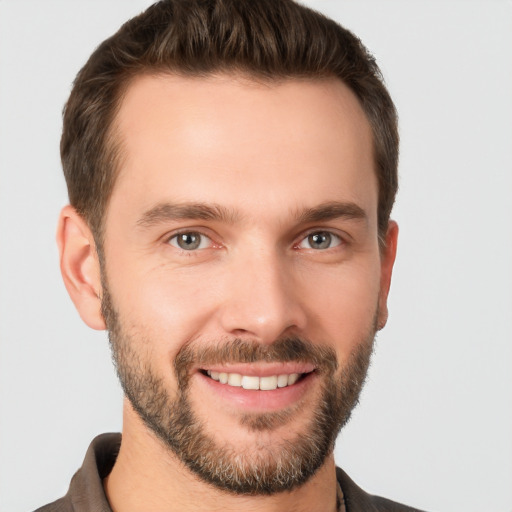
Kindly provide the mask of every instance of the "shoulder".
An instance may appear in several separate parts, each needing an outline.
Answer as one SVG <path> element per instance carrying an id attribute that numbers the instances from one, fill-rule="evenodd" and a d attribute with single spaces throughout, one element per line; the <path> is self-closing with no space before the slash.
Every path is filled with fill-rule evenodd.
<path id="1" fill-rule="evenodd" d="M 110 472 L 116 460 L 121 440 L 121 434 L 102 434 L 94 439 L 88 449 L 81 468 L 77 471 L 71 480 L 67 494 L 61 498 L 36 510 L 36 512 L 112 512 L 105 494 L 102 481 Z"/>
<path id="2" fill-rule="evenodd" d="M 336 468 L 337 478 L 343 492 L 347 512 L 422 512 L 418 509 L 414 508 L 377 496 L 372 495 L 367 493 L 354 483 L 348 475 L 340 468 Z"/>
<path id="3" fill-rule="evenodd" d="M 60 499 L 37 509 L 33 512 L 73 512 L 73 508 L 71 502 L 66 498 L 68 497 L 64 497 Z"/>

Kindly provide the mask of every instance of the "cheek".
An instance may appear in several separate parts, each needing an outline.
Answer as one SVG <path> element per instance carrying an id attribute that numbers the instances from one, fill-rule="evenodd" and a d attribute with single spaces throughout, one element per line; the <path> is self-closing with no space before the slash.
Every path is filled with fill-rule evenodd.
<path id="1" fill-rule="evenodd" d="M 126 265 L 130 270 L 129 274 L 122 271 L 123 265 L 120 266 L 109 275 L 109 284 L 114 303 L 119 313 L 121 323 L 128 332 L 137 333 L 145 339 L 150 340 L 154 350 L 161 354 L 165 351 L 172 358 L 183 344 L 189 341 L 200 332 L 213 315 L 217 299 L 218 277 L 213 269 L 205 273 L 204 269 L 192 265 L 188 268 L 172 269 L 163 266 L 149 270 L 138 269 L 136 265 Z M 123 275 L 130 275 L 130 279 L 123 279 Z"/>
<path id="2" fill-rule="evenodd" d="M 304 295 L 308 297 L 307 307 L 310 324 L 310 328 L 317 339 L 327 338 L 326 342 L 334 344 L 343 352 L 350 353 L 355 346 L 360 343 L 372 332 L 378 303 L 380 274 L 380 267 L 378 262 L 361 262 L 357 263 L 335 266 L 316 274 L 315 279 L 310 282 L 305 274 L 303 277 Z"/>

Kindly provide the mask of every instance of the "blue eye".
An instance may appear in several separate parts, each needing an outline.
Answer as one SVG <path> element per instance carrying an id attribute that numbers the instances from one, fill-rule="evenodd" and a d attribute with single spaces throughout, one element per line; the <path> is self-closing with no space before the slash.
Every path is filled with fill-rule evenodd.
<path id="1" fill-rule="evenodd" d="M 211 245 L 211 240 L 206 236 L 198 232 L 182 232 L 170 238 L 168 243 L 173 246 L 180 249 L 187 251 L 192 251 L 200 249 L 205 249 Z"/>
<path id="2" fill-rule="evenodd" d="M 319 231 L 311 233 L 300 242 L 299 247 L 308 249 L 323 250 L 332 248 L 339 245 L 343 242 L 340 237 L 330 232 L 324 231 Z"/>

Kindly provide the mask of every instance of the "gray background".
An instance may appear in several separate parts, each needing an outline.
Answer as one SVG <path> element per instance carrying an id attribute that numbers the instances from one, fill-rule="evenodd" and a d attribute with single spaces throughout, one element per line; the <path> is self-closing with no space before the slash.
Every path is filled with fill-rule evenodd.
<path id="1" fill-rule="evenodd" d="M 401 115 L 401 192 L 393 215 L 401 227 L 399 250 L 390 299 L 390 323 L 379 336 L 377 350 L 362 401 L 336 447 L 337 460 L 364 489 L 435 511 L 512 511 L 512 230 L 512 3 L 508 1 L 333 0 L 307 2 L 355 31 L 378 58 Z M 93 435 L 121 429 L 121 393 L 112 369 L 105 333 L 93 332 L 80 322 L 60 280 L 54 234 L 59 210 L 67 201 L 59 160 L 60 113 L 75 74 L 97 44 L 151 2 L 145 1 L 0 0 L 0 511 L 29 511 L 63 494 Z"/>

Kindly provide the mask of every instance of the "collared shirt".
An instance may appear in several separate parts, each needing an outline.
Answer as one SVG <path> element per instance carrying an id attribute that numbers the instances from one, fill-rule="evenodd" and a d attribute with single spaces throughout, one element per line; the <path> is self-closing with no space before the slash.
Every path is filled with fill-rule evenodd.
<path id="1" fill-rule="evenodd" d="M 68 492 L 64 497 L 52 503 L 38 509 L 34 512 L 112 512 L 103 487 L 103 480 L 112 470 L 118 454 L 121 442 L 121 434 L 102 434 L 94 439 L 87 452 L 82 466 L 72 478 Z M 422 512 L 384 499 L 369 495 L 356 486 L 341 469 L 337 467 L 337 500 L 339 512 Z"/>

